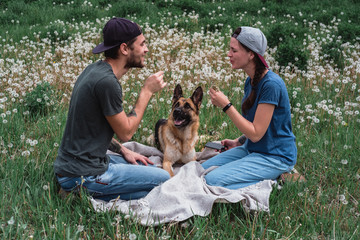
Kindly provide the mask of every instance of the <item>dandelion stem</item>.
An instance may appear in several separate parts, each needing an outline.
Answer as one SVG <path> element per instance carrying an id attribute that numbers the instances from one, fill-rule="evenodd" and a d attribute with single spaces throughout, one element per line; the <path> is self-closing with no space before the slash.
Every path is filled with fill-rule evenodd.
<path id="1" fill-rule="evenodd" d="M 301 228 L 302 224 L 299 224 L 297 227 L 286 239 L 290 239 L 290 238 L 299 228 L 300 226 Z"/>

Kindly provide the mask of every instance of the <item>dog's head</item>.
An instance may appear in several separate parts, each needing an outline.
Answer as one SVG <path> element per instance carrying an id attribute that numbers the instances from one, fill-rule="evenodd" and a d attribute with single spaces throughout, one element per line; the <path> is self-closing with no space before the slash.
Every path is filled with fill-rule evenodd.
<path id="1" fill-rule="evenodd" d="M 181 86 L 178 84 L 175 88 L 172 103 L 172 110 L 170 118 L 173 120 L 175 127 L 179 128 L 184 127 L 190 124 L 195 121 L 198 121 L 198 117 L 201 104 L 203 96 L 203 91 L 201 87 L 197 87 L 190 98 L 184 98 L 183 95 Z"/>

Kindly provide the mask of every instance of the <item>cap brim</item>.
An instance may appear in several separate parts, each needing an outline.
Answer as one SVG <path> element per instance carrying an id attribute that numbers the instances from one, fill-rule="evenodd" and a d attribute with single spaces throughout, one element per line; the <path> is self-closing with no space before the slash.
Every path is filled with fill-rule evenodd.
<path id="1" fill-rule="evenodd" d="M 105 51 L 120 45 L 121 43 L 115 45 L 109 46 L 105 46 L 104 43 L 102 43 L 98 45 L 91 51 L 95 54 L 97 54 Z"/>
<path id="2" fill-rule="evenodd" d="M 265 60 L 264 57 L 257 53 L 258 56 L 266 68 L 269 68 L 268 65 Z"/>

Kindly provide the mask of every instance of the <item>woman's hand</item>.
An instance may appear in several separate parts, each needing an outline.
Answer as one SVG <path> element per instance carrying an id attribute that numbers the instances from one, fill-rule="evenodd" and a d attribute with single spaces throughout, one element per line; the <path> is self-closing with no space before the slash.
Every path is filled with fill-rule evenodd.
<path id="1" fill-rule="evenodd" d="M 239 144 L 238 139 L 230 140 L 232 139 L 224 139 L 226 140 L 222 140 L 221 143 L 224 147 L 225 146 L 226 149 L 228 150 L 235 147 L 240 146 L 240 142 Z"/>
<path id="2" fill-rule="evenodd" d="M 154 164 L 150 159 L 142 155 L 132 151 L 128 149 L 123 146 L 122 145 L 121 152 L 122 150 L 122 154 L 126 161 L 127 161 L 132 164 L 136 165 L 140 165 L 139 164 L 137 161 L 143 162 L 142 163 L 147 166 L 149 164 Z"/>
<path id="3" fill-rule="evenodd" d="M 211 99 L 212 104 L 218 107 L 223 108 L 230 102 L 228 99 L 228 97 L 223 94 L 224 93 L 219 90 L 215 90 L 214 88 L 210 88 L 209 92 Z"/>

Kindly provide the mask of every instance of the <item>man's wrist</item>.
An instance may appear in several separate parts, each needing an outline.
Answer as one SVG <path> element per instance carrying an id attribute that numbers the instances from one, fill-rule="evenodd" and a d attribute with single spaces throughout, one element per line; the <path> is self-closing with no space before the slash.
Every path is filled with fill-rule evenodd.
<path id="1" fill-rule="evenodd" d="M 152 92 L 150 88 L 145 85 L 142 87 L 141 93 L 139 94 L 143 94 L 150 99 L 154 93 Z"/>

